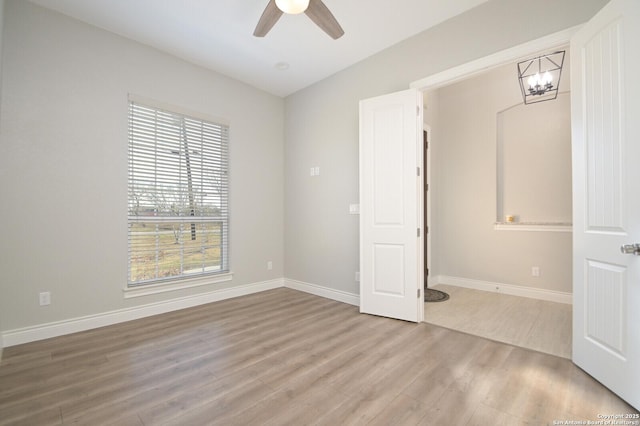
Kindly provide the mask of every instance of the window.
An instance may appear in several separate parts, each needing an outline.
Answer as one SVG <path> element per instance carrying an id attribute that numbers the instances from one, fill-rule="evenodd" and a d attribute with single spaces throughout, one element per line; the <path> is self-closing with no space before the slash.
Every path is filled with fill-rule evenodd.
<path id="1" fill-rule="evenodd" d="M 229 233 L 228 214 L 228 126 L 141 104 L 130 99 L 129 106 L 128 244 L 129 274 L 128 287 L 181 278 L 228 272 L 228 237 Z"/>

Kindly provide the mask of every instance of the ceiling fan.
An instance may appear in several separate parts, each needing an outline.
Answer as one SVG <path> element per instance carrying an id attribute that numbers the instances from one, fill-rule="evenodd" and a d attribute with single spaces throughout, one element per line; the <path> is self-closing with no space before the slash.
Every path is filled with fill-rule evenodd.
<path id="1" fill-rule="evenodd" d="M 254 31 L 254 36 L 259 37 L 264 37 L 271 29 L 282 15 L 283 13 L 292 14 L 298 14 L 303 12 L 317 25 L 333 39 L 337 39 L 344 35 L 344 31 L 331 12 L 321 0 L 270 0 L 265 9 Z"/>

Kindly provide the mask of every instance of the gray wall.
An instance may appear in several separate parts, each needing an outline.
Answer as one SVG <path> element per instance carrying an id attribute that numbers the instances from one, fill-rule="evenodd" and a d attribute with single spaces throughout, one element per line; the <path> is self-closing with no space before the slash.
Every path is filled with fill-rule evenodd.
<path id="1" fill-rule="evenodd" d="M 523 0 L 493 0 L 415 36 L 286 98 L 285 154 L 285 277 L 350 293 L 358 293 L 359 287 L 353 276 L 358 269 L 358 218 L 348 214 L 348 204 L 358 201 L 358 100 L 408 88 L 410 83 L 438 72 L 585 22 L 605 4 L 605 0 L 565 0 L 561 2 L 544 0 L 531 7 L 531 3 Z M 321 166 L 322 176 L 309 178 L 309 166 Z"/>
<path id="2" fill-rule="evenodd" d="M 2 281 L 0 288 L 0 320 L 4 331 L 96 314 L 201 293 L 224 287 L 261 282 L 283 277 L 283 155 L 284 101 L 280 98 L 134 42 L 21 0 L 8 0 L 5 12 L 2 113 L 0 120 L 0 216 L 5 225 L 0 242 Z M 127 101 L 128 92 L 215 117 L 223 117 L 230 121 L 231 255 L 232 282 L 124 300 L 122 291 L 127 282 Z M 38 292 L 51 291 L 52 304 L 43 308 L 38 305 Z M 273 270 L 267 271 L 266 262 L 273 261 Z"/>

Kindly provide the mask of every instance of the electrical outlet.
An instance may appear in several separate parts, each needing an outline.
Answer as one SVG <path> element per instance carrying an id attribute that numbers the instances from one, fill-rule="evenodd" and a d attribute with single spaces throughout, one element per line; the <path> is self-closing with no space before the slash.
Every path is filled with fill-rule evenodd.
<path id="1" fill-rule="evenodd" d="M 533 266 L 531 269 L 531 275 L 534 277 L 539 277 L 540 275 L 540 268 L 537 266 Z"/>
<path id="2" fill-rule="evenodd" d="M 268 261 L 267 264 L 267 268 L 268 270 L 272 270 L 273 268 L 273 263 L 272 261 Z"/>
<path id="3" fill-rule="evenodd" d="M 43 306 L 50 305 L 51 301 L 51 296 L 50 292 L 42 292 L 40 293 L 39 294 L 39 302 L 40 306 Z"/>

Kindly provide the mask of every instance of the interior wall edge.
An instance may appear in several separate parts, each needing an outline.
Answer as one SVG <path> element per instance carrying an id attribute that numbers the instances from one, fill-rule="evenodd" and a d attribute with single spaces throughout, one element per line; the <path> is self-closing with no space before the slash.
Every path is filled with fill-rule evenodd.
<path id="1" fill-rule="evenodd" d="M 574 294 L 570 293 L 510 284 L 493 282 L 466 278 L 439 275 L 429 279 L 438 284 L 428 285 L 431 289 L 440 284 L 461 287 L 476 290 L 492 292 L 541 300 L 567 304 L 572 304 Z"/>
<path id="2" fill-rule="evenodd" d="M 4 16 L 5 0 L 0 0 L 0 103 L 2 96 L 2 54 L 3 48 L 2 50 L 3 36 L 2 38 L 4 23 Z M 2 324 L 0 322 L 0 362 L 2 359 L 4 345 L 3 340 L 1 337 L 2 328 Z"/>
<path id="3" fill-rule="evenodd" d="M 284 283 L 283 277 L 271 280 L 259 282 L 246 285 L 222 289 L 204 293 L 138 306 L 111 311 L 98 314 L 75 318 L 11 330 L 4 331 L 1 336 L 4 347 L 8 347 L 31 342 L 83 331 L 161 314 L 251 294 L 283 287 Z"/>
<path id="4" fill-rule="evenodd" d="M 355 306 L 359 306 L 359 295 L 341 291 L 319 285 L 286 278 L 279 278 L 271 280 L 235 287 L 221 289 L 201 294 L 177 298 L 169 300 L 87 316 L 5 331 L 0 336 L 4 347 L 8 347 L 32 342 L 116 324 L 197 306 L 283 287 L 311 294 Z"/>
<path id="5" fill-rule="evenodd" d="M 475 60 L 470 61 L 422 78 L 410 83 L 409 87 L 423 91 L 428 90 L 433 90 L 470 78 L 494 68 L 506 65 L 537 52 L 560 47 L 568 44 L 571 38 L 583 25 L 576 25 L 557 32 L 528 41 L 508 48 Z"/>
<path id="6" fill-rule="evenodd" d="M 342 291 L 319 285 L 296 280 L 285 278 L 284 281 L 284 286 L 288 288 L 326 298 L 337 301 L 356 306 L 359 306 L 360 302 L 360 298 L 358 294 Z"/>

